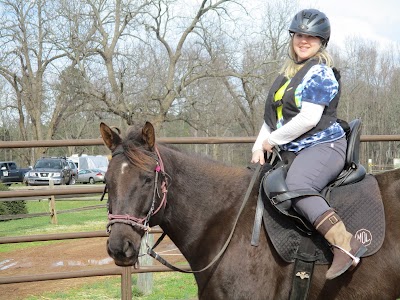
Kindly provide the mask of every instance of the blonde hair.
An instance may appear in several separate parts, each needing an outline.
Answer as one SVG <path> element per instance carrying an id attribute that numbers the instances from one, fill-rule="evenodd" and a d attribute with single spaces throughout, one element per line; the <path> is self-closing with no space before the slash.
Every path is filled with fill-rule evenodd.
<path id="1" fill-rule="evenodd" d="M 286 77 L 287 78 L 293 78 L 296 73 L 305 65 L 303 64 L 296 64 L 295 61 L 297 60 L 297 56 L 294 50 L 293 43 L 293 38 L 291 38 L 289 44 L 289 58 L 287 58 L 284 64 L 281 69 L 280 73 Z M 326 51 L 325 47 L 323 46 L 313 57 L 318 59 L 318 63 L 323 63 L 329 67 L 333 67 L 334 66 L 333 59 L 330 54 Z"/>

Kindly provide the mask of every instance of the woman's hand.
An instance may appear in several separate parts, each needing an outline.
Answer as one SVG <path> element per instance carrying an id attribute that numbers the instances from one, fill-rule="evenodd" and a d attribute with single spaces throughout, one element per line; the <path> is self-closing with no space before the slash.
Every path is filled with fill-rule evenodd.
<path id="1" fill-rule="evenodd" d="M 262 150 L 258 150 L 254 151 L 252 155 L 252 159 L 251 162 L 254 163 L 260 163 L 262 166 L 265 162 L 264 155 L 264 151 Z"/>
<path id="2" fill-rule="evenodd" d="M 276 146 L 274 146 L 270 144 L 269 144 L 268 140 L 264 140 L 262 145 L 264 150 L 271 153 L 273 152 L 273 148 Z"/>

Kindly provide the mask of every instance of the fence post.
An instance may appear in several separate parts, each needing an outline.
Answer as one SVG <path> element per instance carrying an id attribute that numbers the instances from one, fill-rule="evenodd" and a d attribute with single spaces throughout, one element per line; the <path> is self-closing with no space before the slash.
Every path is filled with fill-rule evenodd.
<path id="1" fill-rule="evenodd" d="M 147 295 L 151 293 L 152 292 L 153 284 L 153 273 L 148 272 L 150 273 L 140 273 L 138 274 L 138 278 L 137 285 L 139 290 L 143 295 Z M 148 255 L 144 255 L 139 258 L 139 267 L 142 266 L 149 266 L 153 265 L 153 259 Z M 141 249 L 140 253 L 146 253 L 147 251 L 146 238 L 143 238 L 141 242 Z M 154 234 L 149 234 L 147 238 L 147 242 L 148 246 L 152 247 L 154 242 Z"/>
<path id="2" fill-rule="evenodd" d="M 370 157 L 368 160 L 368 173 L 371 173 L 371 175 L 373 170 L 372 169 L 373 165 L 372 160 Z"/>
<path id="3" fill-rule="evenodd" d="M 55 199 L 54 195 L 53 195 L 49 197 L 49 207 L 50 211 L 51 223 L 57 225 L 58 223 L 57 215 L 56 210 Z M 49 187 L 52 188 L 54 187 L 54 183 L 52 179 L 50 179 L 49 183 Z"/>
<path id="4" fill-rule="evenodd" d="M 132 291 L 131 272 L 131 267 L 124 267 L 122 268 L 121 279 L 121 300 L 132 300 Z"/>

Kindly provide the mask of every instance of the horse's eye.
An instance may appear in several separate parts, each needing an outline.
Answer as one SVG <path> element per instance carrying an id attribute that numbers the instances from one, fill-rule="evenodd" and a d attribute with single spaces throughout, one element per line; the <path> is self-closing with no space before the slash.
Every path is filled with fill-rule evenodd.
<path id="1" fill-rule="evenodd" d="M 148 184 L 152 183 L 153 179 L 153 176 L 150 176 L 153 174 L 141 174 L 139 178 L 142 183 L 142 186 L 148 185 Z"/>

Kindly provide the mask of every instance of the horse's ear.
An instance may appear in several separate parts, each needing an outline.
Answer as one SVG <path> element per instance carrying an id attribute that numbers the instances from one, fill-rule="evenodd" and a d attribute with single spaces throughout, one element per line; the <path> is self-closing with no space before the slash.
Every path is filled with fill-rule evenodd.
<path id="1" fill-rule="evenodd" d="M 142 130 L 142 137 L 146 144 L 148 145 L 150 149 L 154 149 L 153 148 L 155 144 L 155 131 L 153 126 L 150 122 L 146 122 Z"/>
<path id="2" fill-rule="evenodd" d="M 117 133 L 103 122 L 101 122 L 100 125 L 100 132 L 102 137 L 105 144 L 111 151 L 115 150 L 116 147 L 121 144 L 121 138 L 118 133 Z"/>

